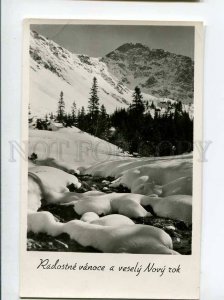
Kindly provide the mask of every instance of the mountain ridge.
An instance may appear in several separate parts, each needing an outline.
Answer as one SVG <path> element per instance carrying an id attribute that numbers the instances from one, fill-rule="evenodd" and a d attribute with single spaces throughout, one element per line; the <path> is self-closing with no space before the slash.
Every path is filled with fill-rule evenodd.
<path id="1" fill-rule="evenodd" d="M 98 58 L 93 58 L 83 54 L 75 54 L 46 38 L 34 31 L 31 31 L 30 38 L 30 90 L 31 108 L 38 115 L 57 111 L 57 104 L 61 90 L 64 92 L 64 99 L 68 110 L 75 100 L 80 109 L 82 105 L 87 109 L 90 89 L 91 89 L 93 77 L 97 77 L 99 97 L 102 103 L 107 108 L 108 112 L 112 112 L 119 107 L 127 107 L 132 100 L 133 90 L 130 89 L 108 71 L 107 65 Z M 157 101 L 157 98 L 149 95 L 143 95 L 148 100 Z M 40 99 L 44 100 L 44 107 L 41 107 Z"/>
<path id="2" fill-rule="evenodd" d="M 141 88 L 143 92 L 159 97 L 166 97 L 177 101 L 181 101 L 186 104 L 193 103 L 194 81 L 194 62 L 190 57 L 169 52 L 162 49 L 152 49 L 147 46 L 140 43 L 125 43 L 107 54 L 100 60 L 107 65 L 110 72 L 115 76 L 129 88 L 132 89 L 137 85 Z"/>
<path id="3" fill-rule="evenodd" d="M 144 84 L 150 84 L 150 77 L 146 83 L 137 82 L 131 87 L 119 76 L 111 70 L 111 56 L 113 59 L 115 49 L 102 58 L 96 58 L 83 54 L 77 54 L 73 53 L 49 39 L 41 35 L 34 31 L 31 31 L 30 36 L 30 101 L 31 109 L 34 115 L 43 116 L 47 113 L 51 112 L 56 113 L 60 92 L 63 91 L 66 111 L 70 111 L 73 102 L 75 101 L 78 108 L 84 107 L 87 108 L 88 104 L 90 88 L 91 88 L 93 77 L 97 77 L 100 105 L 104 104 L 109 113 L 113 112 L 116 108 L 127 108 L 131 102 L 134 88 L 138 83 L 143 92 L 143 97 L 145 101 L 153 102 L 156 106 L 165 101 L 172 100 L 171 98 L 164 95 L 157 97 L 144 92 L 145 87 Z M 134 44 L 130 43 L 126 43 L 117 48 L 119 53 L 136 49 L 140 48 L 147 52 L 149 48 L 139 43 Z M 116 67 L 119 69 L 122 62 L 119 61 Z M 128 67 L 128 72 L 133 73 Z M 109 64 L 105 57 L 109 58 Z M 128 76 L 125 81 L 128 81 Z"/>

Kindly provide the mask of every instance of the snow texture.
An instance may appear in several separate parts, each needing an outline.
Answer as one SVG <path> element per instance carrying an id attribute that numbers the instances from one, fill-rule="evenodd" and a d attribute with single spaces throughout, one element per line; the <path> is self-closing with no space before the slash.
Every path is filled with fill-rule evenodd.
<path id="1" fill-rule="evenodd" d="M 116 226 L 131 225 L 135 224 L 132 220 L 125 216 L 117 214 L 113 214 L 105 216 L 100 218 L 96 213 L 90 212 L 86 212 L 88 213 L 83 214 L 81 219 L 79 220 L 93 224 L 95 224 L 105 226 Z"/>
<path id="2" fill-rule="evenodd" d="M 37 233 L 41 232 L 56 236 L 62 233 L 66 233 L 82 246 L 91 246 L 100 251 L 112 253 L 122 252 L 133 253 L 176 254 L 172 249 L 172 241 L 169 235 L 161 229 L 148 225 L 133 224 L 133 219 L 155 215 L 161 217 L 182 221 L 189 225 L 192 221 L 192 154 L 169 157 L 147 158 L 141 157 L 131 157 L 124 153 L 117 147 L 81 131 L 76 128 L 62 128 L 55 132 L 40 130 L 30 130 L 29 154 L 36 153 L 39 158 L 33 162 L 29 162 L 28 221 L 28 230 Z M 90 175 L 94 177 L 101 177 L 108 186 L 113 178 L 111 185 L 117 188 L 121 185 L 129 189 L 131 193 L 106 193 L 94 190 L 82 193 L 68 191 L 71 185 L 77 190 L 81 187 L 81 183 L 75 175 L 81 173 L 77 176 Z M 73 220 L 66 223 L 57 222 L 52 214 L 46 211 L 37 212 L 44 200 L 47 204 L 68 205 L 73 205 L 74 211 L 80 216 L 81 220 Z M 74 147 L 74 143 L 88 147 L 80 152 L 80 147 Z M 64 143 L 65 147 L 59 148 Z"/>
<path id="3" fill-rule="evenodd" d="M 147 225 L 139 225 L 105 226 L 87 223 L 79 220 L 75 220 L 65 223 L 57 222 L 52 214 L 47 212 L 28 213 L 28 230 L 37 233 L 43 232 L 53 236 L 56 236 L 62 233 L 67 233 L 70 237 L 83 246 L 91 246 L 103 252 L 110 253 L 132 253 L 165 254 L 178 254 L 176 251 L 172 250 L 172 241 L 169 235 L 161 229 Z"/>
<path id="4" fill-rule="evenodd" d="M 86 133 L 75 127 L 70 128 L 62 128 L 55 132 L 44 130 L 39 130 L 29 129 L 29 157 L 33 153 L 37 154 L 38 158 L 35 163 L 38 165 L 42 165 L 55 167 L 70 173 L 79 174 L 78 168 L 81 172 L 81 170 L 98 162 L 121 159 L 126 155 L 120 148 L 110 143 Z"/>

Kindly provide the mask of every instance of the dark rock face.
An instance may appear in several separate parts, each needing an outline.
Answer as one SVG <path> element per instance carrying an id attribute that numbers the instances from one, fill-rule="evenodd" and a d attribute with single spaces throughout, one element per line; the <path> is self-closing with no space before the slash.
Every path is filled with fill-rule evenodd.
<path id="1" fill-rule="evenodd" d="M 115 76 L 122 82 L 132 89 L 137 85 L 141 88 L 143 92 L 159 97 L 170 98 L 174 100 L 181 101 L 186 104 L 193 102 L 194 80 L 194 62 L 191 58 L 181 55 L 174 54 L 160 49 L 152 49 L 139 43 L 135 44 L 127 43 L 114 50 L 101 59 L 108 67 L 111 73 Z"/>

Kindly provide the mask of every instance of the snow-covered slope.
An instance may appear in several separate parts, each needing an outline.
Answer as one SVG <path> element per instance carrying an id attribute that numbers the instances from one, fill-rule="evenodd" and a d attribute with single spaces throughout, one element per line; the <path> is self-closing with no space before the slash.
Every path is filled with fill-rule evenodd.
<path id="1" fill-rule="evenodd" d="M 75 101 L 79 109 L 82 106 L 87 107 L 88 103 L 90 89 L 93 81 L 93 77 L 97 78 L 99 88 L 98 92 L 100 100 L 100 104 L 104 104 L 108 112 L 113 112 L 116 107 L 126 107 L 132 100 L 133 91 L 126 87 L 125 85 L 109 72 L 107 65 L 98 58 L 93 58 L 86 55 L 74 54 L 50 40 L 42 36 L 35 32 L 31 31 L 30 38 L 30 102 L 33 115 L 42 116 L 47 113 L 51 112 L 55 113 L 57 109 L 57 105 L 59 98 L 60 92 L 64 91 L 64 99 L 66 106 L 66 110 L 70 111 L 72 103 Z M 143 99 L 156 102 L 158 100 L 156 97 L 145 94 Z"/>
<path id="2" fill-rule="evenodd" d="M 124 154 L 121 149 L 114 145 L 82 131 L 75 127 L 70 128 L 62 128 L 57 131 L 37 130 L 29 129 L 29 157 L 32 153 L 36 153 L 38 157 L 38 165 L 52 166 L 67 171 L 76 171 L 78 167 L 83 167 L 104 161 L 110 161 L 116 159 L 123 158 Z M 53 160 L 48 158 L 55 158 Z"/>

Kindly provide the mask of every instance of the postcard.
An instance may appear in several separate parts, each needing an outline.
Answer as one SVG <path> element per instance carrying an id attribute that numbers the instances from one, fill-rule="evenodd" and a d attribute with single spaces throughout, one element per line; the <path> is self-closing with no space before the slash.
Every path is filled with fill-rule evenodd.
<path id="1" fill-rule="evenodd" d="M 29 19 L 24 21 L 23 74 L 23 143 L 27 145 L 22 165 L 21 226 L 21 248 L 20 297 L 25 298 L 78 298 L 199 299 L 200 285 L 200 262 L 202 161 L 202 110 L 203 26 L 202 22 L 122 21 Z"/>

